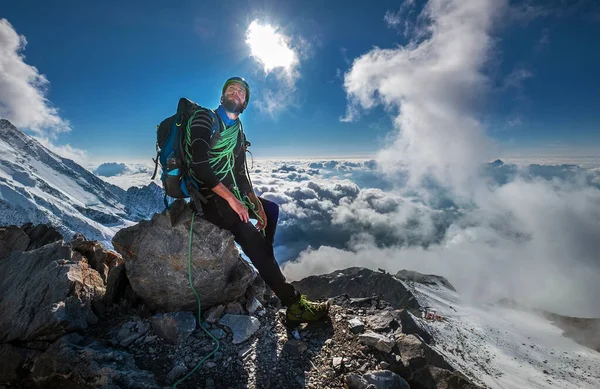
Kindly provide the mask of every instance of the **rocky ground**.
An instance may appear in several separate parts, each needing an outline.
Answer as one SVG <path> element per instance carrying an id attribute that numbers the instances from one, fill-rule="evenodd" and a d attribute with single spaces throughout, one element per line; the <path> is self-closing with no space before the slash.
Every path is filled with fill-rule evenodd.
<path id="1" fill-rule="evenodd" d="M 495 346 L 483 334 L 479 343 L 472 338 L 480 330 L 463 316 L 450 317 L 459 310 L 456 291 L 445 278 L 402 270 L 396 274 L 362 268 L 344 269 L 294 282 L 296 288 L 313 299 L 329 299 L 331 303 L 329 320 L 308 326 L 287 327 L 284 320 L 285 311 L 263 282 L 235 252 L 231 238 L 199 221 L 193 279 L 203 304 L 199 321 L 196 300 L 187 282 L 186 217 L 183 207 L 179 214 L 161 215 L 128 229 L 113 240 L 119 254 L 79 235 L 66 243 L 56 231 L 45 225 L 0 228 L 0 371 L 0 388 L 145 388 L 235 388 L 316 388 L 380 389 L 387 388 L 439 389 L 493 387 L 502 378 Z M 433 291 L 445 315 L 428 319 L 422 317 L 426 306 L 432 306 L 427 290 Z M 215 293 L 220 288 L 229 288 L 228 293 Z M 594 375 L 585 378 L 591 384 Z"/>
<path id="2" fill-rule="evenodd" d="M 239 304 L 231 304 L 224 308 L 220 318 L 218 306 L 204 314 L 202 326 L 219 340 L 219 350 L 213 353 L 217 344 L 202 328 L 196 328 L 194 316 L 189 312 L 161 315 L 168 320 L 157 321 L 158 314 L 147 317 L 115 311 L 76 339 L 68 339 L 69 346 L 61 349 L 52 356 L 61 363 L 73 366 L 84 364 L 97 365 L 98 371 L 69 370 L 67 379 L 60 379 L 59 374 L 46 377 L 36 385 L 32 382 L 20 382 L 23 387 L 109 387 L 128 387 L 137 388 L 170 387 L 194 368 L 203 357 L 213 354 L 188 378 L 176 387 L 185 388 L 368 388 L 432 388 L 436 387 L 459 388 L 477 388 L 466 377 L 455 371 L 416 334 L 405 334 L 402 320 L 412 320 L 409 312 L 393 309 L 390 304 L 377 298 L 352 298 L 340 296 L 333 299 L 329 321 L 316 325 L 289 328 L 283 323 L 284 310 L 274 304 L 265 304 L 251 315 Z M 225 325 L 226 318 L 258 318 L 256 327 L 245 321 Z M 80 351 L 80 357 L 73 358 L 73 351 Z"/>

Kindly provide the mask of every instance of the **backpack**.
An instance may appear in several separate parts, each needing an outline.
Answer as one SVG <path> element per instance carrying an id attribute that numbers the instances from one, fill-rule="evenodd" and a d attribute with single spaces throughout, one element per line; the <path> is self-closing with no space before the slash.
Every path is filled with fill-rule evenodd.
<path id="1" fill-rule="evenodd" d="M 164 201 L 165 207 L 170 208 L 166 197 L 177 198 L 190 198 L 190 193 L 199 196 L 198 183 L 190 177 L 188 162 L 185 153 L 185 138 L 187 131 L 188 121 L 192 120 L 196 112 L 203 110 L 208 110 L 213 120 L 211 135 L 211 142 L 215 133 L 220 132 L 220 121 L 216 117 L 216 112 L 198 105 L 192 101 L 182 97 L 178 103 L 176 114 L 164 119 L 157 127 L 156 159 L 153 159 L 155 167 L 152 179 L 156 177 L 159 163 L 161 167 L 161 179 L 165 193 Z"/>

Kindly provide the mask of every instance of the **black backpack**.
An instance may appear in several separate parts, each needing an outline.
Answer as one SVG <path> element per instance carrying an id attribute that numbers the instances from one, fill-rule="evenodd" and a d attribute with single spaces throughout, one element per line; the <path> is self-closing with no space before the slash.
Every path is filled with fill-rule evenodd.
<path id="1" fill-rule="evenodd" d="M 156 159 L 153 159 L 155 167 L 152 179 L 156 177 L 159 163 L 161 167 L 161 179 L 165 193 L 165 207 L 170 208 L 166 197 L 179 198 L 190 198 L 190 193 L 198 195 L 198 183 L 189 176 L 189 166 L 186 154 L 185 139 L 188 129 L 188 124 L 197 112 L 204 110 L 208 111 L 213 119 L 213 123 L 211 135 L 211 140 L 216 132 L 221 130 L 220 125 L 221 121 L 217 119 L 215 112 L 199 105 L 194 102 L 182 97 L 178 103 L 177 110 L 175 114 L 165 119 L 157 126 Z"/>

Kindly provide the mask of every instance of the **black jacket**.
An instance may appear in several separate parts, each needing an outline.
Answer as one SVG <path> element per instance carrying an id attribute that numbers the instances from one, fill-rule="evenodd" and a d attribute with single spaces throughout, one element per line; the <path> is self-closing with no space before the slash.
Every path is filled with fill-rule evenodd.
<path id="1" fill-rule="evenodd" d="M 217 152 L 223 150 L 214 147 L 219 137 L 220 119 L 216 113 L 214 117 L 207 111 L 203 111 L 197 113 L 190 124 L 190 133 L 191 137 L 190 148 L 192 158 L 190 168 L 199 185 L 201 194 L 207 197 L 215 193 L 211 191 L 220 181 L 232 191 L 234 184 L 234 180 L 230 171 L 223 177 L 218 177 L 209 162 L 210 155 L 209 151 Z M 238 188 L 242 194 L 251 192 L 252 188 L 246 173 L 246 162 L 245 149 L 246 139 L 240 123 L 240 129 L 238 133 L 236 144 L 233 151 L 234 157 L 234 164 L 233 173 Z M 219 165 L 215 166 L 215 170 L 220 170 L 226 161 L 221 160 Z"/>

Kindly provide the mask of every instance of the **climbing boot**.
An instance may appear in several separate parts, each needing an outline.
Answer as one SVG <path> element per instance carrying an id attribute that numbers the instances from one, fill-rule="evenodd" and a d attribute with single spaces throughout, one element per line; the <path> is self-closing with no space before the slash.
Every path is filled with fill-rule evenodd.
<path id="1" fill-rule="evenodd" d="M 286 321 L 288 325 L 292 325 L 302 323 L 308 323 L 322 320 L 327 318 L 330 304 L 329 301 L 325 302 L 312 302 L 307 299 L 305 295 L 301 295 L 298 301 L 293 303 L 287 308 L 286 317 Z"/>

